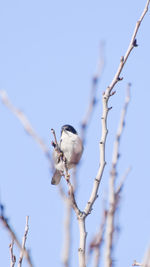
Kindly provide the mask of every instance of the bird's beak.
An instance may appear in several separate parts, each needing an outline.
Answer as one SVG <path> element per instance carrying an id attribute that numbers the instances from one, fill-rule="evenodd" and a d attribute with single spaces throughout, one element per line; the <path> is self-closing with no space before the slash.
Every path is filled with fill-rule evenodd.
<path id="1" fill-rule="evenodd" d="M 62 132 L 66 132 L 64 133 L 68 134 L 67 130 L 64 128 L 63 127 Z"/>
<path id="2" fill-rule="evenodd" d="M 61 136 L 64 131 L 66 134 L 66 132 L 65 128 L 62 128 L 61 132 Z"/>

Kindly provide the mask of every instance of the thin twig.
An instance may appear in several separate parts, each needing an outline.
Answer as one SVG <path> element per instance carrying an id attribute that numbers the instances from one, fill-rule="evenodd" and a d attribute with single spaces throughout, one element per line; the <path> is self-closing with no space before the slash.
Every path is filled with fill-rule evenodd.
<path id="1" fill-rule="evenodd" d="M 54 129 L 51 129 L 51 131 L 54 137 L 54 142 L 51 144 L 58 149 L 59 150 L 60 150 L 59 147 L 56 136 Z"/>
<path id="2" fill-rule="evenodd" d="M 24 113 L 13 105 L 9 99 L 7 94 L 6 91 L 1 89 L 0 92 L 0 96 L 2 101 L 8 108 L 19 120 L 23 126 L 26 132 L 37 142 L 44 153 L 49 162 L 50 168 L 53 168 L 53 166 L 49 149 L 40 136 L 36 133 L 28 119 Z"/>
<path id="3" fill-rule="evenodd" d="M 25 231 L 22 242 L 22 249 L 20 253 L 20 257 L 19 260 L 18 267 L 21 267 L 22 266 L 22 262 L 24 254 L 25 246 L 26 241 L 29 228 L 28 222 L 29 218 L 29 216 L 26 216 L 26 220 Z"/>
<path id="4" fill-rule="evenodd" d="M 31 258 L 28 251 L 25 248 L 23 249 L 21 244 L 18 239 L 15 233 L 12 229 L 8 222 L 7 218 L 5 218 L 2 214 L 0 217 L 0 220 L 10 235 L 12 240 L 14 240 L 14 241 L 18 247 L 25 257 L 27 261 L 29 266 L 32 267 L 33 267 L 33 265 L 31 259 Z"/>
<path id="5" fill-rule="evenodd" d="M 149 267 L 145 265 L 141 263 L 140 263 L 135 260 L 132 265 L 133 266 L 138 266 Z"/>
<path id="6" fill-rule="evenodd" d="M 120 75 L 125 64 L 130 54 L 133 49 L 133 48 L 138 46 L 137 43 L 136 36 L 142 21 L 144 18 L 148 10 L 149 5 L 150 1 L 150 0 L 148 0 L 146 3 L 145 7 L 142 13 L 140 18 L 137 22 L 130 42 L 127 50 L 125 54 L 125 56 L 122 56 L 116 73 L 111 83 L 107 88 L 105 94 L 105 95 L 108 99 L 116 83 L 118 83 L 118 81 L 120 81 L 124 78 L 120 78 Z"/>
<path id="7" fill-rule="evenodd" d="M 14 254 L 13 253 L 14 240 L 13 239 L 9 246 L 10 252 L 10 259 L 11 257 L 10 267 L 14 267 L 16 262 L 16 258 Z"/>
<path id="8" fill-rule="evenodd" d="M 115 192 L 116 197 L 119 195 L 123 188 L 124 184 L 125 181 L 128 175 L 131 170 L 131 167 L 128 167 L 125 172 L 124 175 L 123 175 L 121 180 Z"/>
<path id="9" fill-rule="evenodd" d="M 118 204 L 119 194 L 123 185 L 124 180 L 122 180 L 116 192 L 115 185 L 115 183 L 117 175 L 117 165 L 119 157 L 119 150 L 120 142 L 124 127 L 125 123 L 125 118 L 128 106 L 130 99 L 130 92 L 129 94 L 130 87 L 130 83 L 127 88 L 127 93 L 125 99 L 125 103 L 122 111 L 118 129 L 115 140 L 112 161 L 112 167 L 110 172 L 109 187 L 109 205 L 106 223 L 106 236 L 105 241 L 106 239 L 105 256 L 105 267 L 111 267 L 112 265 L 112 255 L 113 237 L 115 228 L 114 224 L 114 220 L 117 204 Z"/>

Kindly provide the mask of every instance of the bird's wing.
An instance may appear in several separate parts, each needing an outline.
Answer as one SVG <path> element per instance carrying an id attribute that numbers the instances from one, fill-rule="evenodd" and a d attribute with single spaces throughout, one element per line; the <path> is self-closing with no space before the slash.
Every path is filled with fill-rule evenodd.
<path id="1" fill-rule="evenodd" d="M 57 170 L 56 169 L 52 178 L 51 183 L 52 185 L 56 185 L 59 184 L 61 177 L 62 176 L 60 171 Z"/>
<path id="2" fill-rule="evenodd" d="M 74 146 L 74 152 L 71 159 L 71 163 L 77 164 L 79 161 L 82 155 L 83 151 L 83 145 L 80 137 L 77 137 L 79 138 L 75 141 Z"/>

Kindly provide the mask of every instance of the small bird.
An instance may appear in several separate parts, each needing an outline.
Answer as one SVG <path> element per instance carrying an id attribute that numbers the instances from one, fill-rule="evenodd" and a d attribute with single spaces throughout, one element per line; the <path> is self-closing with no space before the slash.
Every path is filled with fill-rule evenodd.
<path id="1" fill-rule="evenodd" d="M 74 127 L 70 125 L 63 125 L 61 129 L 61 135 L 59 144 L 59 148 L 66 160 L 67 168 L 70 169 L 76 166 L 78 163 L 82 155 L 83 151 L 83 146 L 82 141 Z M 51 184 L 55 185 L 59 184 L 61 178 L 64 173 L 64 163 L 62 159 L 61 159 L 57 149 L 56 150 L 54 146 L 53 156 L 54 164 L 56 170 L 55 171 L 51 181 Z"/>

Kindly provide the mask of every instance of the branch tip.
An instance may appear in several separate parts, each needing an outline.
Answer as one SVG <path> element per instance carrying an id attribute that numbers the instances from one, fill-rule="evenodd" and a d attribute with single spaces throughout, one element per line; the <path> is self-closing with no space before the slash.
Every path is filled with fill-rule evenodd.
<path id="1" fill-rule="evenodd" d="M 124 56 L 122 56 L 120 60 L 122 64 L 124 61 Z"/>
<path id="2" fill-rule="evenodd" d="M 116 93 L 116 91 L 112 91 L 114 92 L 111 92 L 109 96 L 111 97 L 112 96 Z"/>
<path id="3" fill-rule="evenodd" d="M 118 81 L 122 81 L 123 79 L 123 77 L 118 77 L 117 79 Z"/>
<path id="4" fill-rule="evenodd" d="M 133 44 L 134 47 L 138 47 L 137 40 L 138 39 L 134 39 Z"/>

